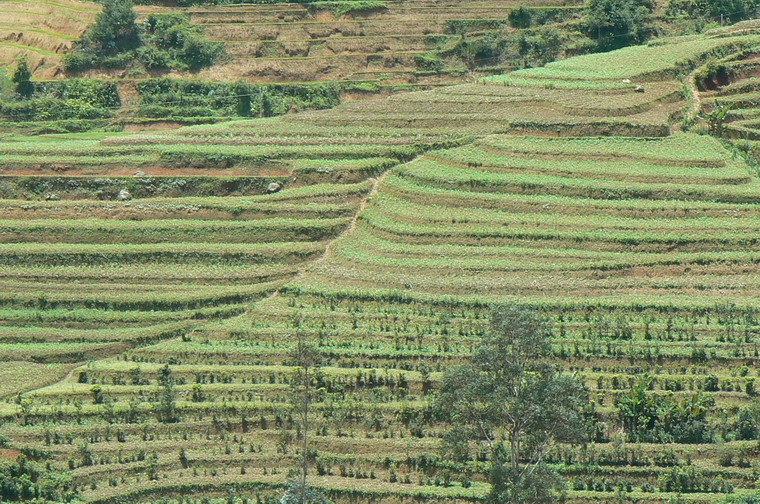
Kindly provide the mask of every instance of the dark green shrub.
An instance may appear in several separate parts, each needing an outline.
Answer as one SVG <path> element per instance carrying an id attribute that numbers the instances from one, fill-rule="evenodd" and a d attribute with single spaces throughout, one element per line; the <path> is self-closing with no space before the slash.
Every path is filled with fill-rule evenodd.
<path id="1" fill-rule="evenodd" d="M 7 502 L 14 502 L 34 499 L 37 502 L 71 502 L 76 496 L 75 488 L 69 473 L 58 471 L 46 464 L 30 460 L 29 455 L 22 455 L 14 462 L 0 461 L 0 501 Z"/>
<path id="2" fill-rule="evenodd" d="M 144 41 L 150 48 L 143 47 L 137 54 L 138 58 L 147 68 L 170 67 L 181 70 L 190 69 L 197 69 L 211 65 L 220 59 L 225 52 L 221 43 L 207 41 L 204 37 L 201 28 L 192 24 L 186 16 L 175 14 L 152 14 L 146 19 Z"/>
<path id="3" fill-rule="evenodd" d="M 513 28 L 524 29 L 529 28 L 532 22 L 532 18 L 530 10 L 526 6 L 521 6 L 517 8 L 510 11 L 508 15 L 508 20 L 510 24 Z"/>
<path id="4" fill-rule="evenodd" d="M 33 98 L 25 101 L 0 104 L 0 115 L 8 119 L 21 121 L 40 120 L 44 121 L 55 120 L 82 119 L 102 119 L 112 116 L 112 111 L 104 108 L 98 107 L 80 99 Z"/>
<path id="5" fill-rule="evenodd" d="M 699 18 L 717 21 L 732 22 L 732 23 L 756 17 L 760 12 L 760 3 L 756 0 L 702 0 L 698 1 L 690 0 L 669 0 L 666 6 L 666 16 L 673 18 L 683 17 L 692 18 Z"/>
<path id="6" fill-rule="evenodd" d="M 116 83 L 112 81 L 107 81 L 91 79 L 65 79 L 67 80 L 40 82 L 35 84 L 35 95 L 59 99 L 74 99 L 83 101 L 96 107 L 105 108 L 116 108 L 121 105 L 121 101 Z"/>
<path id="7" fill-rule="evenodd" d="M 705 379 L 704 390 L 711 392 L 715 392 L 719 390 L 719 380 L 717 376 L 712 374 Z"/>
<path id="8" fill-rule="evenodd" d="M 213 83 L 194 80 L 160 79 L 146 79 L 137 86 L 140 97 L 140 116 L 162 118 L 181 117 L 229 117 L 233 116 L 254 117 L 266 117 L 288 113 L 292 108 L 301 109 L 321 109 L 334 107 L 340 103 L 340 88 L 334 84 L 300 84 L 288 85 L 272 84 L 268 85 L 248 84 L 243 82 L 233 83 Z"/>
<path id="9" fill-rule="evenodd" d="M 108 68 L 125 68 L 139 63 L 146 69 L 173 68 L 180 70 L 193 70 L 212 65 L 224 56 L 224 49 L 222 43 L 206 41 L 201 28 L 192 24 L 186 16 L 178 14 L 150 14 L 142 26 L 138 26 L 132 6 L 132 1 L 104 0 L 104 11 L 99 15 L 95 23 L 74 46 L 75 50 L 65 57 L 64 64 L 68 71 L 76 72 L 95 67 Z"/>
<path id="10" fill-rule="evenodd" d="M 751 407 L 744 407 L 740 409 L 735 418 L 734 428 L 737 440 L 752 440 L 760 438 L 760 402 L 756 401 Z"/>
<path id="11" fill-rule="evenodd" d="M 22 98 L 30 98 L 34 92 L 34 86 L 31 81 L 32 72 L 29 68 L 26 56 L 22 54 L 16 59 L 17 65 L 11 80 L 15 85 L 15 90 Z"/>
<path id="12" fill-rule="evenodd" d="M 97 16 L 96 21 L 76 44 L 76 50 L 102 56 L 110 56 L 137 48 L 141 43 L 132 0 L 103 0 L 103 11 Z"/>
<path id="13" fill-rule="evenodd" d="M 651 15 L 656 5 L 653 0 L 586 0 L 586 30 L 589 36 L 596 39 L 599 49 L 605 51 L 615 49 L 629 45 L 643 42 L 652 30 L 650 20 Z"/>
<path id="14" fill-rule="evenodd" d="M 672 393 L 661 395 L 650 392 L 652 377 L 644 376 L 632 389 L 617 396 L 616 402 L 625 431 L 630 441 L 662 443 L 674 442 L 683 443 L 703 443 L 712 441 L 713 433 L 706 423 L 707 414 L 714 403 L 713 399 L 704 395 L 679 396 Z"/>
<path id="15" fill-rule="evenodd" d="M 697 470 L 692 466 L 686 467 L 675 467 L 668 472 L 660 476 L 658 483 L 661 491 L 665 492 L 688 493 L 708 492 L 709 493 L 732 493 L 734 489 L 733 484 L 729 481 L 722 477 L 712 478 Z"/>

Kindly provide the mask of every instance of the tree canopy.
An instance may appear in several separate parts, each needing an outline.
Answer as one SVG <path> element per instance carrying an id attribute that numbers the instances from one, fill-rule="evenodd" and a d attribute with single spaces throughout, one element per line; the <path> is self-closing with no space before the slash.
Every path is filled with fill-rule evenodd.
<path id="1" fill-rule="evenodd" d="M 470 439 L 489 448 L 492 454 L 490 476 L 491 487 L 490 502 L 520 504 L 552 503 L 564 488 L 564 482 L 553 469 L 544 463 L 545 454 L 557 442 L 583 442 L 587 436 L 585 413 L 587 402 L 587 393 L 579 382 L 571 376 L 562 373 L 545 361 L 550 351 L 551 323 L 540 314 L 528 308 L 509 306 L 500 308 L 493 312 L 490 334 L 475 352 L 471 363 L 450 370 L 445 373 L 436 405 L 438 414 L 453 425 L 446 450 L 461 458 L 470 455 Z"/>
<path id="2" fill-rule="evenodd" d="M 31 501 L 41 504 L 50 502 L 61 503 L 71 502 L 76 496 L 70 473 L 55 470 L 48 464 L 31 460 L 26 455 L 19 455 L 15 462 L 0 461 L 0 502 L 8 502 Z"/>
<path id="3" fill-rule="evenodd" d="M 656 5 L 653 0 L 586 0 L 586 23 L 589 36 L 596 39 L 599 50 L 611 50 L 643 42 L 648 36 L 650 29 L 650 17 Z"/>
<path id="4" fill-rule="evenodd" d="M 140 65 L 145 69 L 172 68 L 179 70 L 196 70 L 213 64 L 225 54 L 223 44 L 206 40 L 201 28 L 192 24 L 186 15 L 178 14 L 150 14 L 144 23 L 138 24 L 132 0 L 104 0 L 103 10 L 98 16 L 95 22 L 75 45 L 75 50 L 66 56 L 65 65 L 68 71 L 79 71 L 94 67 L 117 68 Z"/>
<path id="5" fill-rule="evenodd" d="M 669 0 L 666 6 L 666 15 L 673 17 L 678 16 L 698 17 L 707 18 L 717 21 L 732 22 L 736 22 L 757 16 L 760 11 L 760 0 Z"/>
<path id="6" fill-rule="evenodd" d="M 21 54 L 16 60 L 17 64 L 16 68 L 11 79 L 15 86 L 15 90 L 22 98 L 30 98 L 34 93 L 34 85 L 31 81 L 32 73 L 29 67 L 26 55 Z"/>
<path id="7" fill-rule="evenodd" d="M 136 21 L 136 17 L 132 0 L 104 0 L 103 9 L 97 17 L 94 25 L 83 36 L 78 45 L 96 51 L 102 55 L 112 55 L 137 48 L 140 44 L 140 37 Z"/>

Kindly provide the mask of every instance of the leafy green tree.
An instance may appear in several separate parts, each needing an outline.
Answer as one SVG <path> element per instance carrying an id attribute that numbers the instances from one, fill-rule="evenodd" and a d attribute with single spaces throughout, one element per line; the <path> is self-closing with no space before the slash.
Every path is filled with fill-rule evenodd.
<path id="1" fill-rule="evenodd" d="M 194 70 L 213 64 L 225 55 L 223 43 L 205 40 L 202 28 L 193 24 L 185 14 L 150 14 L 144 23 L 137 25 L 132 0 L 104 0 L 104 6 L 95 23 L 75 45 L 75 50 L 66 56 L 64 61 L 66 69 L 72 71 L 79 71 L 94 67 L 121 68 L 140 62 L 148 70 L 162 68 L 173 68 L 181 71 Z"/>
<path id="2" fill-rule="evenodd" d="M 159 479 L 158 469 L 159 459 L 157 452 L 155 450 L 147 456 L 146 470 L 149 480 L 154 481 Z"/>
<path id="3" fill-rule="evenodd" d="M 101 385 L 94 385 L 90 390 L 93 397 L 93 404 L 103 404 L 104 400 L 104 395 Z"/>
<path id="4" fill-rule="evenodd" d="M 251 96 L 251 92 L 247 84 L 242 81 L 237 81 L 232 87 L 232 91 L 236 97 L 236 105 L 235 110 L 237 115 L 243 117 L 250 117 L 252 112 Z"/>
<path id="5" fill-rule="evenodd" d="M 497 309 L 492 316 L 490 335 L 475 352 L 471 363 L 451 369 L 445 373 L 435 405 L 438 415 L 452 424 L 454 433 L 448 437 L 458 441 L 457 452 L 463 453 L 462 440 L 467 439 L 488 447 L 492 454 L 489 478 L 492 488 L 489 498 L 490 503 L 539 504 L 554 502 L 564 489 L 564 482 L 554 470 L 543 461 L 547 453 L 557 442 L 583 442 L 587 437 L 587 422 L 585 416 L 588 395 L 580 383 L 546 362 L 550 349 L 551 322 L 536 311 L 523 307 L 509 306 Z"/>
<path id="6" fill-rule="evenodd" d="M 179 455 L 179 459 L 182 466 L 185 469 L 189 468 L 190 464 L 190 462 L 188 458 L 187 453 L 185 448 L 182 448 Z"/>
<path id="7" fill-rule="evenodd" d="M 596 39 L 600 50 L 610 50 L 643 42 L 650 33 L 650 18 L 656 4 L 653 0 L 586 0 L 586 23 L 589 36 Z"/>
<path id="8" fill-rule="evenodd" d="M 258 93 L 258 114 L 260 118 L 266 117 L 270 117 L 274 115 L 273 105 L 272 100 L 264 86 L 260 86 Z"/>
<path id="9" fill-rule="evenodd" d="M 735 423 L 735 429 L 738 440 L 749 440 L 760 439 L 760 400 L 756 399 L 751 404 L 740 409 L 736 416 Z"/>
<path id="10" fill-rule="evenodd" d="M 15 86 L 16 93 L 24 98 L 29 98 L 33 95 L 35 90 L 34 85 L 31 81 L 32 73 L 28 65 L 28 61 L 26 55 L 22 54 L 17 57 L 16 62 L 17 63 L 16 68 L 11 79 Z"/>
<path id="11" fill-rule="evenodd" d="M 181 49 L 179 51 L 180 60 L 191 69 L 195 70 L 212 65 L 223 53 L 223 47 L 220 43 L 208 42 L 200 33 L 186 38 L 183 42 Z"/>
<path id="12" fill-rule="evenodd" d="M 531 30 L 527 33 L 521 33 L 517 38 L 517 46 L 519 55 L 523 62 L 523 66 L 527 68 L 532 67 L 539 67 L 556 60 L 562 54 L 563 46 L 563 41 L 562 34 L 555 27 L 543 27 L 536 30 Z"/>
<path id="13" fill-rule="evenodd" d="M 140 49 L 138 56 L 148 68 L 161 67 L 169 67 L 185 70 L 189 69 L 193 70 L 212 65 L 224 55 L 223 43 L 207 41 L 200 27 L 192 24 L 187 16 L 176 14 L 151 14 L 144 24 L 145 32 L 144 40 L 149 45 Z"/>
<path id="14" fill-rule="evenodd" d="M 0 502 L 32 501 L 37 504 L 54 503 L 67 503 L 72 501 L 76 496 L 75 488 L 70 473 L 56 470 L 46 463 L 29 459 L 22 454 L 14 462 L 0 461 Z"/>
<path id="15" fill-rule="evenodd" d="M 708 125 L 708 130 L 709 134 L 719 137 L 723 136 L 724 126 L 729 114 L 734 107 L 733 104 L 716 101 L 715 105 L 711 111 L 707 113 L 699 115 L 699 118 L 705 120 Z"/>
<path id="16" fill-rule="evenodd" d="M 715 21 L 730 22 L 735 22 L 756 17 L 760 12 L 760 0 L 669 0 L 666 6 L 665 14 L 669 17 L 674 17 L 685 16 L 693 18 L 707 18 Z"/>
<path id="17" fill-rule="evenodd" d="M 98 56 L 109 56 L 136 49 L 141 43 L 132 0 L 103 0 L 103 9 L 94 23 L 76 45 L 77 50 L 94 53 Z"/>
<path id="18" fill-rule="evenodd" d="M 530 11 L 527 7 L 523 6 L 519 6 L 519 7 L 510 11 L 508 15 L 508 20 L 510 24 L 513 28 L 523 29 L 530 28 L 532 21 L 532 17 Z"/>

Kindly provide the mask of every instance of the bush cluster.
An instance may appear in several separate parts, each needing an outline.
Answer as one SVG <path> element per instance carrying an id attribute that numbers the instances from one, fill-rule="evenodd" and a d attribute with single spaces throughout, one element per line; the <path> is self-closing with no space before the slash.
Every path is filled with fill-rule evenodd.
<path id="1" fill-rule="evenodd" d="M 332 83 L 300 85 L 296 84 L 290 85 L 273 84 L 265 85 L 242 83 L 214 83 L 195 80 L 182 80 L 163 78 L 143 80 L 138 87 L 140 98 L 140 115 L 147 117 L 252 117 L 266 117 L 285 114 L 292 109 L 322 109 L 334 107 L 340 103 L 340 87 Z"/>
<path id="2" fill-rule="evenodd" d="M 32 83 L 31 91 L 21 100 L 0 101 L 0 117 L 14 121 L 48 121 L 78 119 L 101 119 L 112 117 L 114 109 L 121 104 L 116 84 L 112 82 L 87 79 L 71 79 L 69 80 Z"/>
<path id="3" fill-rule="evenodd" d="M 714 399 L 700 393 L 690 396 L 678 396 L 672 393 L 660 395 L 649 392 L 651 385 L 651 377 L 644 376 L 635 387 L 618 396 L 617 401 L 620 416 L 626 433 L 630 441 L 637 442 L 668 443 L 706 443 L 712 441 L 714 434 L 706 422 L 707 413 L 714 404 Z"/>
<path id="4" fill-rule="evenodd" d="M 57 502 L 63 503 L 70 502 L 76 497 L 70 475 L 53 469 L 49 463 L 44 463 L 32 460 L 27 455 L 20 455 L 15 462 L 0 462 L 0 501 L 7 502 L 33 500 L 38 503 Z"/>
<path id="5" fill-rule="evenodd" d="M 178 14 L 150 14 L 144 23 L 138 25 L 131 1 L 105 0 L 104 8 L 94 24 L 75 45 L 74 51 L 65 57 L 64 62 L 66 70 L 76 72 L 94 68 L 125 68 L 139 66 L 149 70 L 153 69 L 170 68 L 183 71 L 188 70 L 195 70 L 214 64 L 224 56 L 223 44 L 206 40 L 200 27 L 193 25 L 186 16 Z"/>

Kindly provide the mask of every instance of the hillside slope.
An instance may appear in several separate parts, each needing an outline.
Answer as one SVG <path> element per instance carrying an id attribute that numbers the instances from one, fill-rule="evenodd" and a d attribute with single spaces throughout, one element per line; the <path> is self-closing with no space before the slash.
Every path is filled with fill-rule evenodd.
<path id="1" fill-rule="evenodd" d="M 508 12 L 525 3 L 506 0 L 495 2 L 464 2 L 452 0 L 444 4 L 396 1 L 369 3 L 354 2 L 336 3 L 325 2 L 193 7 L 166 7 L 136 6 L 140 22 L 150 14 L 182 14 L 204 30 L 208 39 L 223 42 L 229 57 L 226 61 L 198 73 L 169 73 L 171 77 L 195 77 L 208 81 L 288 82 L 339 81 L 374 82 L 384 86 L 409 85 L 429 86 L 469 81 L 483 73 L 471 70 L 460 61 L 434 70 L 418 62 L 418 57 L 453 48 L 468 34 L 476 36 L 484 30 L 500 30 L 505 34 L 516 32 L 506 21 Z M 0 5 L 2 12 L 0 66 L 11 64 L 18 53 L 26 53 L 32 61 L 37 79 L 61 77 L 60 57 L 71 49 L 72 44 L 94 20 L 101 7 L 96 3 L 74 0 L 55 2 L 20 2 L 5 0 Z M 543 0 L 527 4 L 539 19 L 535 22 L 561 25 L 565 21 L 580 17 L 582 1 Z M 126 77 L 122 71 L 90 71 L 84 75 L 102 78 Z M 497 72 L 499 68 L 493 67 L 487 73 Z"/>
<path id="2" fill-rule="evenodd" d="M 569 482 L 567 502 L 580 504 L 622 501 L 657 504 L 688 494 L 689 503 L 712 504 L 727 496 L 756 494 L 757 433 L 746 435 L 739 413 L 754 400 L 760 352 L 758 344 L 760 190 L 757 171 L 726 142 L 683 130 L 694 96 L 681 79 L 713 60 L 755 54 L 760 42 L 756 23 L 699 36 L 668 39 L 611 53 L 585 56 L 466 84 L 281 117 L 189 127 L 167 132 L 9 136 L 0 141 L 2 168 L 0 214 L 0 360 L 17 370 L 40 375 L 28 385 L 2 382 L 0 416 L 13 446 L 47 450 L 55 463 L 70 468 L 83 501 L 107 504 L 193 501 L 274 502 L 300 452 L 288 396 L 294 372 L 290 352 L 296 340 L 307 337 L 323 351 L 322 400 L 314 405 L 315 470 L 310 481 L 338 502 L 483 502 L 488 489 L 483 452 L 457 463 L 442 459 L 438 448 L 446 427 L 431 415 L 431 398 L 445 369 L 465 361 L 487 333 L 489 307 L 504 302 L 530 303 L 555 321 L 551 360 L 584 381 L 595 409 L 595 435 L 590 445 L 558 445 L 547 456 Z M 617 402 L 649 376 L 646 395 L 665 398 L 674 411 L 697 415 L 700 423 L 680 432 L 674 422 L 651 422 L 659 429 L 638 438 L 625 429 Z M 177 423 L 161 423 L 159 377 L 166 364 L 176 379 Z"/>
<path id="3" fill-rule="evenodd" d="M 339 13 L 340 4 L 282 5 L 237 8 L 233 7 L 195 8 L 188 10 L 193 22 L 204 27 L 208 38 L 223 41 L 232 59 L 229 63 L 201 72 L 199 78 L 212 80 L 227 79 L 232 75 L 255 81 L 297 81 L 336 80 L 374 81 L 387 85 L 409 84 L 418 85 L 450 84 L 469 81 L 480 74 L 461 63 L 435 72 L 418 64 L 418 58 L 433 50 L 454 46 L 468 32 L 476 32 L 487 27 L 501 27 L 505 32 L 510 31 L 506 18 L 510 11 L 526 3 L 507 0 L 495 2 L 409 2 L 397 1 L 385 2 L 373 10 Z M 580 15 L 582 3 L 554 0 L 528 2 L 530 7 L 562 20 Z"/>
<path id="4" fill-rule="evenodd" d="M 95 3 L 76 0 L 60 0 L 53 2 L 22 2 L 14 0 L 1 0 L 0 5 L 0 67 L 11 66 L 18 54 L 26 54 L 36 78 L 47 79 L 62 76 L 61 57 L 70 50 L 74 41 L 79 38 L 93 21 L 101 7 Z"/>

